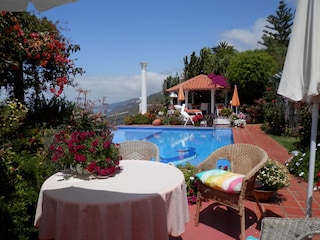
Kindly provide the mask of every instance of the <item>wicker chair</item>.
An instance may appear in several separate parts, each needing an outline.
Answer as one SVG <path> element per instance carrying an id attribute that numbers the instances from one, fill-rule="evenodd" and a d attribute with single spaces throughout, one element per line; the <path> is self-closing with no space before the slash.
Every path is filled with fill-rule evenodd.
<path id="1" fill-rule="evenodd" d="M 254 189 L 255 179 L 259 170 L 268 160 L 268 156 L 266 152 L 259 147 L 249 144 L 231 144 L 220 148 L 215 151 L 198 166 L 198 172 L 211 169 L 216 168 L 217 160 L 222 158 L 230 160 L 230 168 L 232 172 L 245 175 L 243 179 L 240 192 L 236 194 L 234 193 L 229 193 L 217 190 L 207 186 L 200 182 L 199 181 L 198 190 L 197 203 L 195 221 L 195 226 L 198 226 L 201 205 L 201 201 L 205 201 L 210 199 L 225 206 L 235 209 L 240 217 L 241 233 L 241 239 L 245 240 L 245 214 L 244 199 L 255 199 L 263 216 L 262 208 L 258 200 L 254 196 L 253 191 Z"/>
<path id="2" fill-rule="evenodd" d="M 120 154 L 122 157 L 122 159 L 131 160 L 129 159 L 136 160 L 150 160 L 154 157 L 156 161 L 160 161 L 159 153 L 159 149 L 157 145 L 153 143 L 147 141 L 139 140 L 131 140 L 133 141 L 128 141 L 121 143 L 120 144 Z"/>
<path id="3" fill-rule="evenodd" d="M 260 240 L 276 240 L 280 239 L 287 240 L 298 240 L 307 239 L 313 235 L 320 235 L 320 218 L 283 218 L 271 217 L 267 217 L 262 219 L 260 236 Z"/>

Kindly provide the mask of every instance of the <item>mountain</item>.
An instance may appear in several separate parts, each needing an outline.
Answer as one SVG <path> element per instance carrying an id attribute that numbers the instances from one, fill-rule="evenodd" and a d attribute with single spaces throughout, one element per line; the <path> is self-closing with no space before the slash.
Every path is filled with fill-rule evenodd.
<path id="1" fill-rule="evenodd" d="M 138 98 L 135 98 L 131 99 L 120 102 L 109 104 L 108 105 L 107 111 L 106 115 L 108 120 L 115 125 L 123 124 L 123 120 L 125 116 L 133 115 L 138 113 L 139 111 L 139 105 L 140 99 Z M 163 97 L 162 91 L 148 96 L 147 99 L 147 103 L 148 105 L 156 102 L 160 102 Z M 101 111 L 106 108 L 102 106 L 96 106 L 95 108 L 95 112 L 97 112 Z"/>

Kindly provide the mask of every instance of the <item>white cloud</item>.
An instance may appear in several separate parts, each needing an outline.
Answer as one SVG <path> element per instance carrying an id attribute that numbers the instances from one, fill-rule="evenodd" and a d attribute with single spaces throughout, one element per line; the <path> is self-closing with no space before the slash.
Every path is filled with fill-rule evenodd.
<path id="1" fill-rule="evenodd" d="M 79 93 L 76 90 L 80 88 L 84 90 L 88 90 L 87 99 L 94 101 L 98 100 L 102 100 L 103 97 L 107 97 L 106 102 L 110 104 L 113 103 L 127 100 L 133 98 L 139 98 L 141 95 L 141 81 L 142 77 L 140 73 L 139 75 L 125 76 L 95 76 L 85 75 L 77 77 L 75 82 L 79 84 L 79 86 L 75 88 L 67 88 L 63 91 L 69 101 L 75 101 Z M 162 91 L 162 86 L 163 82 L 169 75 L 161 74 L 147 71 L 147 96 Z"/>
<path id="2" fill-rule="evenodd" d="M 221 40 L 218 42 L 222 42 L 224 41 L 229 43 L 227 44 L 234 46 L 236 50 L 241 51 L 252 49 L 262 48 L 262 45 L 258 44 L 258 41 L 261 41 L 261 37 L 263 33 L 262 31 L 265 27 L 267 24 L 266 20 L 262 18 L 259 18 L 255 23 L 251 29 L 231 29 L 233 30 L 226 31 L 221 34 L 221 38 L 225 40 Z"/>

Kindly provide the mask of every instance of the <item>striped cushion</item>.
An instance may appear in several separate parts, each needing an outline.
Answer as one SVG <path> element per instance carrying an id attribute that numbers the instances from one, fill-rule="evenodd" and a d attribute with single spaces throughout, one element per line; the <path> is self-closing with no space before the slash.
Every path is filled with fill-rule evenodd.
<path id="1" fill-rule="evenodd" d="M 234 173 L 220 169 L 210 169 L 212 170 L 207 170 L 196 174 L 196 177 L 204 184 L 214 189 L 230 193 L 238 193 L 240 192 L 244 175 L 240 174 Z"/>

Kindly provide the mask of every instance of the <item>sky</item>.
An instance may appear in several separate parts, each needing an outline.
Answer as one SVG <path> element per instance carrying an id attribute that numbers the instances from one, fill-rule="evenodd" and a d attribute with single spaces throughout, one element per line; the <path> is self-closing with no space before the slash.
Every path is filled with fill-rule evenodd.
<path id="1" fill-rule="evenodd" d="M 71 59 L 76 59 L 75 63 L 77 67 L 82 67 L 86 73 L 81 76 L 77 76 L 75 82 L 80 85 L 75 89 L 67 88 L 64 93 L 67 99 L 74 101 L 79 93 L 75 90 L 81 88 L 88 91 L 87 98 L 93 101 L 100 100 L 105 97 L 108 104 L 141 97 L 141 62 L 147 62 L 147 96 L 162 91 L 163 81 L 169 76 L 180 76 L 184 67 L 184 58 L 190 56 L 194 51 L 198 57 L 200 50 L 205 47 L 211 48 L 218 46 L 220 42 L 226 42 L 239 51 L 261 48 L 257 42 L 261 40 L 262 32 L 267 24 L 266 19 L 268 15 L 275 15 L 279 5 L 279 0 L 181 0 L 163 0 L 159 1 L 141 0 L 119 0 L 115 1 L 97 0 L 79 0 L 75 2 L 56 7 L 44 12 L 36 12 L 31 3 L 28 10 L 40 17 L 46 17 L 54 22 L 58 21 L 63 35 L 69 39 L 74 44 L 79 44 L 81 48 L 80 52 L 72 55 Z M 297 0 L 286 0 L 288 5 L 294 12 Z"/>

